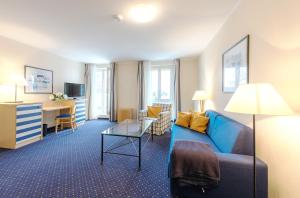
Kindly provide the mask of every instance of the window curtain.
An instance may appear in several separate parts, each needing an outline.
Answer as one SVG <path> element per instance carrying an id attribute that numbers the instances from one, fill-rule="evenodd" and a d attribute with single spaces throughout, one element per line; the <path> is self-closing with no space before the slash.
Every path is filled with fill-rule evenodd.
<path id="1" fill-rule="evenodd" d="M 112 121 L 117 121 L 117 88 L 116 79 L 117 67 L 116 63 L 111 63 L 110 66 L 110 88 L 109 103 L 109 120 Z"/>
<path id="2" fill-rule="evenodd" d="M 138 91 L 138 109 L 137 107 L 138 113 L 141 109 L 142 111 L 145 107 L 145 88 L 144 83 L 145 85 L 144 72 L 144 62 L 142 61 L 138 61 L 138 71 L 137 75 Z"/>
<path id="3" fill-rule="evenodd" d="M 89 64 L 85 64 L 85 71 L 84 78 L 85 82 L 86 98 L 86 107 L 87 105 L 86 111 L 88 112 L 86 112 L 88 119 L 91 119 L 91 65 Z"/>
<path id="4" fill-rule="evenodd" d="M 177 113 L 181 111 L 181 100 L 180 83 L 180 59 L 176 59 L 175 62 L 175 70 L 174 87 L 174 111 L 176 117 L 177 115 Z"/>
<path id="5" fill-rule="evenodd" d="M 144 100 L 143 104 L 144 104 L 143 108 L 147 108 L 145 107 L 152 105 L 153 101 L 152 100 L 152 94 L 151 96 L 152 91 L 152 87 L 151 66 L 151 62 L 149 61 L 145 61 L 143 62 L 144 80 L 144 85 L 145 89 L 144 94 Z"/>

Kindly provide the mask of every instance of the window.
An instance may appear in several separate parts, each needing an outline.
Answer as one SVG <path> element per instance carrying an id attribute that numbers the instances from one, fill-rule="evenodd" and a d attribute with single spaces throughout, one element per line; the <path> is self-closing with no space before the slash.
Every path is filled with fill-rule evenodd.
<path id="1" fill-rule="evenodd" d="M 92 67 L 91 79 L 92 83 L 91 88 L 91 93 L 92 91 L 91 98 L 91 105 L 92 117 L 95 118 L 107 118 L 109 114 L 108 110 L 109 92 L 110 92 L 109 87 L 109 80 L 110 72 L 109 65 L 96 65 Z"/>
<path id="2" fill-rule="evenodd" d="M 173 99 L 172 82 L 174 78 L 173 75 L 174 66 L 172 65 L 152 65 L 151 70 L 151 77 L 150 82 L 151 80 L 151 94 L 150 94 L 152 103 L 153 102 L 166 103 L 173 103 Z"/>

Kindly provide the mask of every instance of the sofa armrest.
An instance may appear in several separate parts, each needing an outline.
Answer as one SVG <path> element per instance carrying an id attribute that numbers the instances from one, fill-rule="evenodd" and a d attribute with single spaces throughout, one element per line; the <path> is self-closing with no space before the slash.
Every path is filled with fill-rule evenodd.
<path id="1" fill-rule="evenodd" d="M 141 118 L 139 117 L 143 118 L 147 117 L 148 113 L 148 110 L 146 109 L 142 110 L 139 111 L 139 116 L 138 114 L 139 118 Z"/>
<path id="2" fill-rule="evenodd" d="M 159 115 L 159 118 L 157 122 L 161 124 L 162 123 L 167 122 L 165 123 L 169 123 L 170 120 L 171 122 L 171 112 L 167 111 L 163 111 L 165 112 L 161 112 Z"/>
<path id="3" fill-rule="evenodd" d="M 141 121 L 146 117 L 147 117 L 147 112 L 149 111 L 145 110 L 140 110 L 138 114 L 138 118 L 140 122 Z"/>
<path id="4" fill-rule="evenodd" d="M 221 175 L 221 183 L 225 185 L 226 183 L 227 188 L 234 188 L 234 186 L 239 186 L 239 188 L 235 188 L 234 190 L 236 194 L 243 194 L 245 193 L 251 195 L 248 197 L 253 197 L 253 156 L 235 154 L 221 153 L 216 153 L 219 159 Z M 268 168 L 266 164 L 262 161 L 256 157 L 256 186 L 257 198 L 268 198 Z"/>
<path id="5" fill-rule="evenodd" d="M 169 111 L 163 111 L 165 112 L 160 112 L 160 118 L 166 119 L 164 118 L 170 118 L 171 121 L 171 112 Z"/>
<path id="6" fill-rule="evenodd" d="M 172 113 L 169 111 L 164 111 L 159 113 L 161 114 L 159 115 L 167 115 Z"/>
<path id="7" fill-rule="evenodd" d="M 224 153 L 216 153 L 219 160 L 220 168 L 221 181 L 217 187 L 207 192 L 207 194 L 205 195 L 201 193 L 201 189 L 194 187 L 186 186 L 177 181 L 170 178 L 171 184 L 171 193 L 175 195 L 200 198 L 203 197 L 229 197 L 236 198 L 234 197 L 253 198 L 253 157 L 251 156 L 234 154 Z M 256 186 L 257 198 L 268 198 L 268 169 L 266 164 L 257 158 L 256 163 Z"/>

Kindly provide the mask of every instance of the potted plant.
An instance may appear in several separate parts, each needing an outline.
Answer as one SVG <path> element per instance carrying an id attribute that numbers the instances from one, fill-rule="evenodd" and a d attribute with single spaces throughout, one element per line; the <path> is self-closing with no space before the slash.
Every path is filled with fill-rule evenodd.
<path id="1" fill-rule="evenodd" d="M 49 95 L 49 99 L 52 101 L 57 101 L 66 100 L 68 98 L 67 95 L 61 93 L 61 92 L 57 92 Z"/>

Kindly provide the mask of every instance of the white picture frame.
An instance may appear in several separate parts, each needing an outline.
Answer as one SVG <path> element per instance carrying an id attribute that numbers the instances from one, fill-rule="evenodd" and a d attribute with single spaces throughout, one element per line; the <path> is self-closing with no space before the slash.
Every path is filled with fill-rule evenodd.
<path id="1" fill-rule="evenodd" d="M 53 92 L 53 71 L 35 67 L 25 65 L 24 67 L 24 71 L 25 79 L 27 83 L 27 86 L 24 87 L 24 93 L 27 94 L 52 94 Z"/>
<path id="2" fill-rule="evenodd" d="M 225 52 L 223 53 L 222 60 L 222 91 L 225 93 L 234 93 L 238 86 L 242 84 L 248 84 L 249 82 L 249 35 L 245 37 Z"/>

